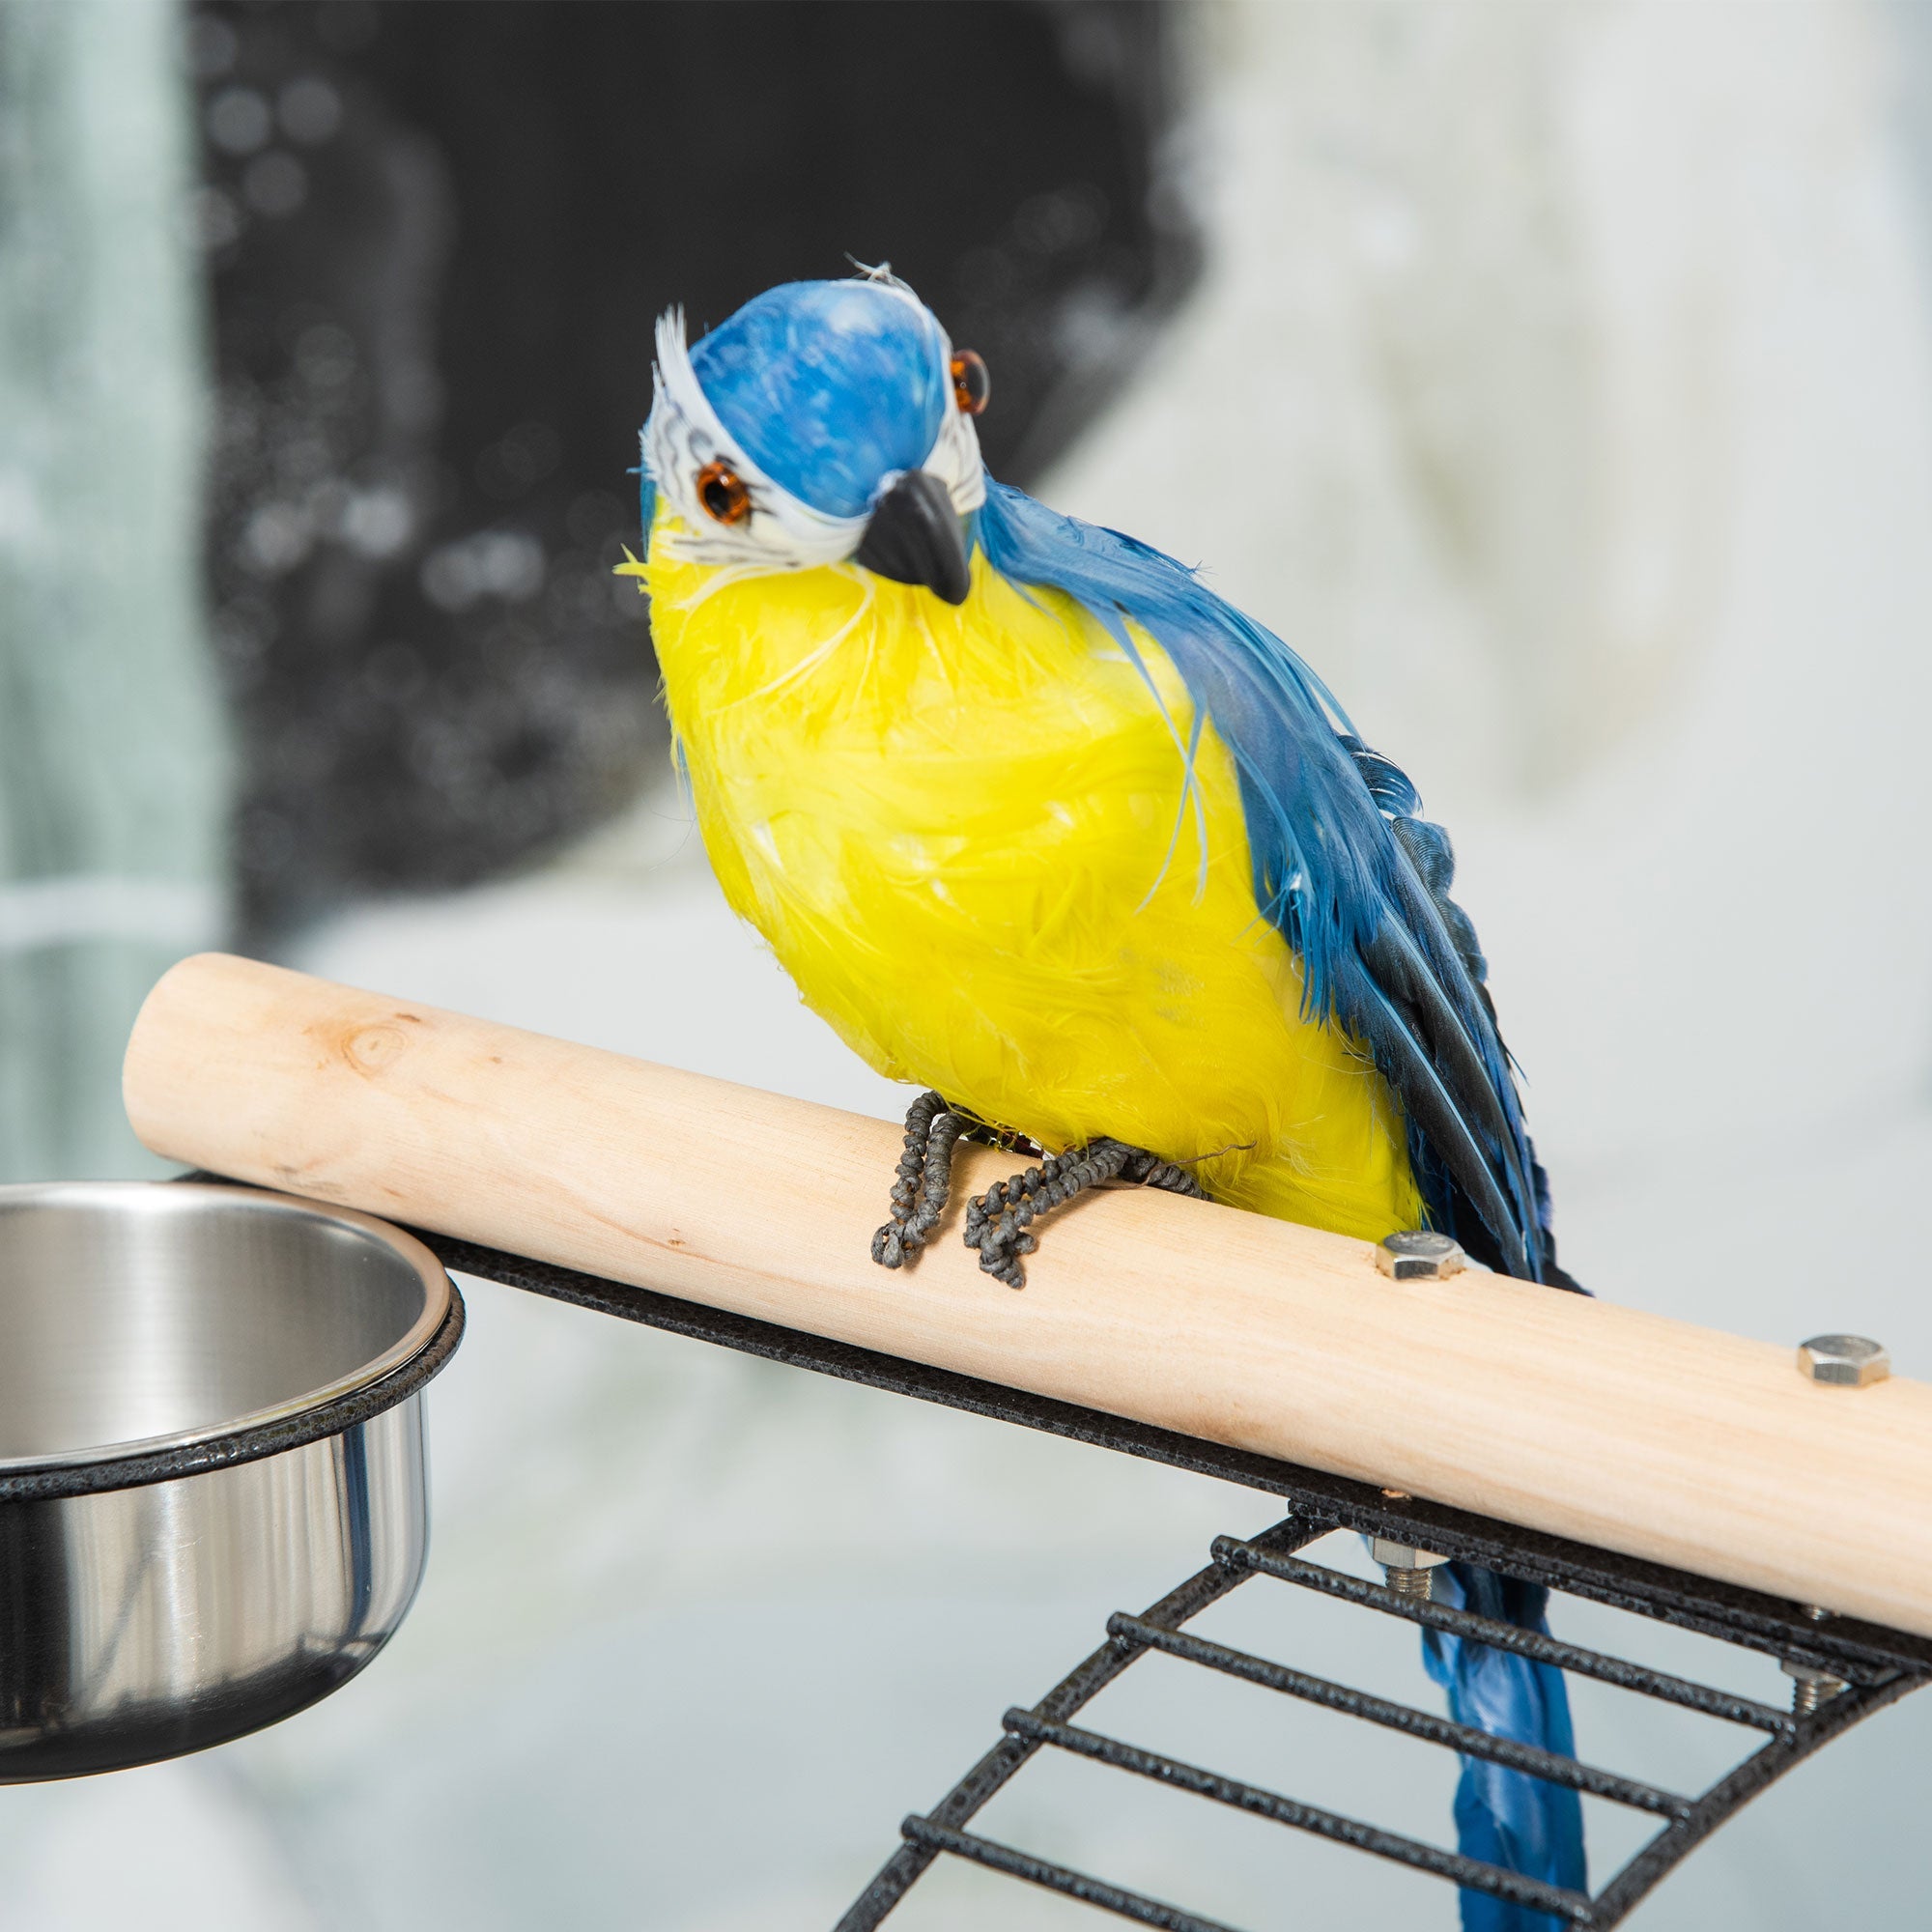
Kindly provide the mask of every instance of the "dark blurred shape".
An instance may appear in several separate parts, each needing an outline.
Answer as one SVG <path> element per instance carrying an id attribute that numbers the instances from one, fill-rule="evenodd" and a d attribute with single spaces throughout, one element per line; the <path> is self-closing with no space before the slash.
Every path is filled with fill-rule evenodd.
<path id="1" fill-rule="evenodd" d="M 194 215 L 212 271 L 220 394 L 211 493 L 210 564 L 218 643 L 240 712 L 247 759 L 237 838 L 247 920 L 259 938 L 362 890 L 459 885 L 541 854 L 620 806 L 653 768 L 663 737 L 641 599 L 610 572 L 635 529 L 636 433 L 649 406 L 651 321 L 677 300 L 699 329 L 771 283 L 889 259 L 989 364 L 998 398 L 980 430 L 993 470 L 1024 483 L 1099 409 L 1195 272 L 1197 238 L 1158 163 L 1175 113 L 1170 20 L 1163 6 L 1114 0 L 977 4 L 642 4 L 642 0 L 410 0 L 229 3 L 189 15 L 207 173 Z"/>

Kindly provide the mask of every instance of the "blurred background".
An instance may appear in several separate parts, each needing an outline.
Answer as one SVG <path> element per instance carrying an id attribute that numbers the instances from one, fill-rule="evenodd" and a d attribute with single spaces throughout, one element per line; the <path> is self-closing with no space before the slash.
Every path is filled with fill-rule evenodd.
<path id="1" fill-rule="evenodd" d="M 1556 1195 L 1565 1261 L 1602 1294 L 1780 1342 L 1842 1327 L 1884 1337 L 1903 1374 L 1932 1375 L 1924 1271 L 1885 1238 L 1922 1211 L 1932 1175 L 1932 881 L 1922 802 L 1932 670 L 1932 8 L 1913 0 L 1057 0 L 645 4 L 646 0 L 0 0 L 0 1179 L 156 1173 L 120 1120 L 117 1063 L 134 1007 L 171 959 L 221 944 L 344 980 L 892 1118 L 906 1098 L 850 1058 L 721 904 L 670 775 L 644 604 L 620 581 L 655 313 L 675 300 L 706 324 L 774 281 L 889 259 L 994 372 L 983 443 L 995 472 L 1186 557 L 1307 655 L 1450 827 Z M 366 1677 L 280 1729 L 181 1764 L 0 1798 L 0 1893 L 18 1927 L 638 1927 L 682 1932 L 830 1924 L 923 1807 L 1098 1635 L 1198 1564 L 1209 1535 L 1270 1520 L 1263 1499 L 470 1284 L 470 1339 L 433 1393 L 436 1556 L 412 1619 Z M 1748 1811 L 1635 1916 L 1642 1928 L 1898 1926 L 1922 1917 L 1932 1698 L 1884 1714 Z M 1245 1925 L 1455 1922 L 1446 1887 L 1072 1768 L 1003 1798 L 999 1833 Z M 1311 1713 L 1207 1708 L 1148 1663 L 1128 1718 L 1142 1740 L 1443 1840 L 1454 1761 L 1401 1739 L 1353 1740 Z M 1297 1625 L 1258 1603 L 1236 1639 L 1414 1698 L 1421 1672 L 1401 1634 Z M 942 1872 L 892 1922 L 922 1928 L 1086 1924 L 1083 1909 Z M 1587 1755 L 1680 1785 L 1696 1746 L 1593 1686 L 1577 1692 Z"/>

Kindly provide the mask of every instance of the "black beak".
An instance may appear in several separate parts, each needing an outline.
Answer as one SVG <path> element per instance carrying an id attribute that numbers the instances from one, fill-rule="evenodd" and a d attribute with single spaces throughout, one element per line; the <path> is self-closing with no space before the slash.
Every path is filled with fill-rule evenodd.
<path id="1" fill-rule="evenodd" d="M 854 561 L 880 576 L 905 583 L 923 585 L 952 606 L 964 604 L 970 589 L 969 560 L 961 522 L 943 484 L 927 471 L 916 469 L 905 471 L 875 505 Z"/>

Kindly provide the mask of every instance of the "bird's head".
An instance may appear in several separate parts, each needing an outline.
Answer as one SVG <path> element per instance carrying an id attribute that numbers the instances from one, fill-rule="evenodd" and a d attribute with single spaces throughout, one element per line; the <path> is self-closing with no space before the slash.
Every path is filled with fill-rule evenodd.
<path id="1" fill-rule="evenodd" d="M 658 323 L 653 409 L 642 433 L 643 475 L 670 514 L 655 539 L 668 554 L 701 564 L 803 569 L 850 560 L 885 578 L 925 586 L 951 604 L 962 604 L 969 591 L 968 522 L 985 499 L 985 484 L 974 421 L 988 394 L 984 366 L 972 352 L 955 353 L 936 318 L 906 286 L 880 270 L 848 280 L 785 283 L 759 296 L 690 347 L 681 311 L 671 310 Z"/>

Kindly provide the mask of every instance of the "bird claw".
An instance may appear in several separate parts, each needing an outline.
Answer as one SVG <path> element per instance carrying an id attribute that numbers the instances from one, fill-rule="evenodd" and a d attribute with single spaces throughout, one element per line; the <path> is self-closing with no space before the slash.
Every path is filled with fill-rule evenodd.
<path id="1" fill-rule="evenodd" d="M 872 1236 L 871 1256 L 877 1264 L 894 1270 L 909 1264 L 925 1245 L 947 1204 L 950 1194 L 952 1155 L 958 1140 L 975 1126 L 969 1116 L 950 1108 L 941 1095 L 929 1091 L 915 1100 L 906 1117 L 904 1146 L 889 1199 L 891 1219 Z"/>
<path id="2" fill-rule="evenodd" d="M 1038 1242 L 1028 1227 L 1037 1217 L 1095 1186 L 1116 1179 L 1201 1198 L 1204 1190 L 1189 1170 L 1115 1140 L 1104 1137 L 1063 1154 L 1051 1155 L 969 1201 L 964 1233 L 965 1244 L 979 1250 L 980 1268 L 1016 1291 L 1025 1287 L 1025 1274 L 1018 1258 L 1037 1251 Z"/>
<path id="3" fill-rule="evenodd" d="M 1190 1170 L 1107 1137 L 1059 1154 L 1049 1156 L 968 1200 L 963 1235 L 965 1244 L 979 1252 L 980 1268 L 1013 1290 L 1026 1286 L 1020 1258 L 1037 1251 L 1038 1242 L 1028 1227 L 1039 1215 L 1108 1180 L 1120 1179 L 1201 1198 L 1202 1188 Z M 982 1140 L 1010 1150 L 1027 1144 L 1015 1134 L 990 1127 L 930 1091 L 916 1099 L 907 1114 L 903 1149 L 889 1197 L 891 1217 L 871 1237 L 873 1263 L 892 1270 L 909 1266 L 927 1243 L 950 1199 L 952 1154 L 961 1138 Z"/>

